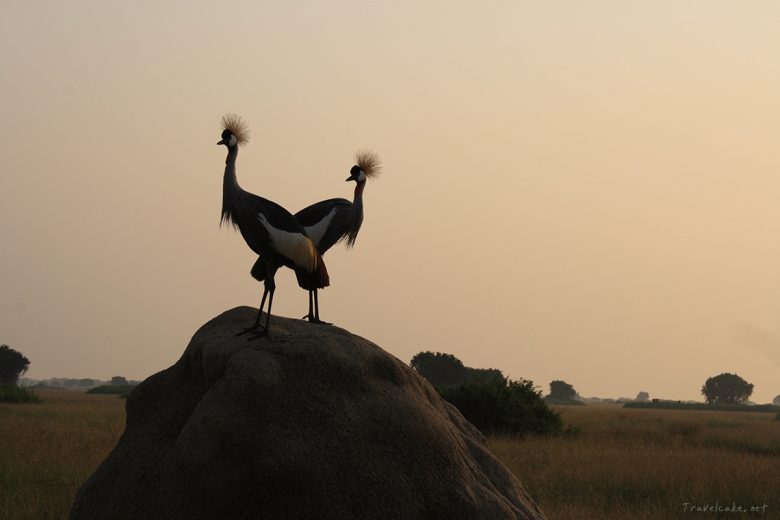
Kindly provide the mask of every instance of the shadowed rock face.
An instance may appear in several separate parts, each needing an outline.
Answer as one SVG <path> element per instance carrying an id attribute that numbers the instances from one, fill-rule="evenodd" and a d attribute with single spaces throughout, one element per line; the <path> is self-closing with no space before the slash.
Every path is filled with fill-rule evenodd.
<path id="1" fill-rule="evenodd" d="M 127 400 L 127 427 L 115 449 L 79 491 L 70 515 L 72 519 L 242 518 L 263 519 L 536 519 L 545 518 L 511 473 L 487 451 L 482 435 L 412 369 L 377 346 L 342 329 L 276 317 L 272 321 L 273 341 L 236 338 L 234 334 L 253 321 L 257 310 L 243 306 L 226 312 L 199 328 L 178 363 L 142 382 Z"/>

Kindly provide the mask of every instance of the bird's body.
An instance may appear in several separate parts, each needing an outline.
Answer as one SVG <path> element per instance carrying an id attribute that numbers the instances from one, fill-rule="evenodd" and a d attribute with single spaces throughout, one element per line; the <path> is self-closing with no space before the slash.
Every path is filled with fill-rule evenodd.
<path id="1" fill-rule="evenodd" d="M 320 254 L 297 219 L 288 211 L 274 202 L 243 190 L 237 182 L 236 173 L 236 161 L 239 145 L 247 140 L 247 129 L 239 117 L 227 116 L 223 120 L 224 129 L 220 143 L 227 146 L 228 152 L 223 182 L 223 200 L 221 221 L 234 225 L 240 232 L 246 243 L 260 258 L 252 269 L 253 276 L 264 281 L 265 287 L 256 323 L 247 330 L 260 328 L 260 317 L 266 297 L 270 295 L 266 324 L 263 332 L 267 335 L 275 285 L 274 276 L 279 266 L 286 266 L 294 270 L 303 289 L 312 290 L 329 286 L 328 273 Z M 262 272 L 262 278 L 256 277 L 256 272 Z"/>
<path id="2" fill-rule="evenodd" d="M 372 152 L 364 151 L 358 153 L 356 157 L 357 164 L 350 169 L 350 176 L 346 180 L 356 182 L 353 201 L 340 198 L 329 199 L 311 205 L 296 213 L 295 217 L 303 227 L 317 249 L 320 255 L 324 255 L 332 246 L 341 241 L 346 241 L 347 247 L 353 247 L 363 221 L 363 192 L 367 178 L 377 175 L 380 168 L 379 157 Z M 311 322 L 322 323 L 319 317 L 317 287 L 313 287 L 309 289 L 309 314 L 303 318 L 308 318 Z"/>

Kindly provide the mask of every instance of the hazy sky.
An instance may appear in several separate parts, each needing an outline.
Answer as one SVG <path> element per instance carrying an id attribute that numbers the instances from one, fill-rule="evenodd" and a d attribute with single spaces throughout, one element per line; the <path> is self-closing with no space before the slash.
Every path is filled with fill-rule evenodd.
<path id="1" fill-rule="evenodd" d="M 118 2 L 0 2 L 0 340 L 25 353 L 32 361 L 28 377 L 144 378 L 176 362 L 197 327 L 227 308 L 258 304 L 262 287 L 248 275 L 255 258 L 238 233 L 219 225 L 225 149 L 216 145 L 223 113 L 238 112 L 252 125 L 252 140 L 239 154 L 237 169 L 241 185 L 294 211 L 321 199 L 353 195 L 345 180 L 356 150 L 368 146 L 384 158 L 384 174 L 365 188 L 365 222 L 353 251 L 335 247 L 325 256 L 333 285 L 320 294 L 321 317 L 368 338 L 406 362 L 419 350 L 449 351 L 471 366 L 501 368 L 509 377 L 531 379 L 547 391 L 550 380 L 563 378 L 585 396 L 635 396 L 641 389 L 661 398 L 697 399 L 705 378 L 730 370 L 755 384 L 754 400 L 765 403 L 780 392 L 780 7 L 777 2 L 648 1 L 572 2 Z M 278 274 L 274 313 L 297 318 L 306 313 L 307 297 L 289 270 Z"/>

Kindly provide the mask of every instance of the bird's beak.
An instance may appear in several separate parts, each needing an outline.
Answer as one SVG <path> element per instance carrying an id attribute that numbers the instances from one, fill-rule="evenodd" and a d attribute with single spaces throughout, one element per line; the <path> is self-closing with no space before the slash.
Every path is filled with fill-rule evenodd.
<path id="1" fill-rule="evenodd" d="M 347 182 L 352 181 L 350 180 L 354 180 L 352 176 L 351 176 L 347 178 L 346 181 Z"/>
<path id="2" fill-rule="evenodd" d="M 217 143 L 215 144 L 220 145 L 221 145 L 225 144 L 225 140 L 223 139 L 221 140 Z"/>

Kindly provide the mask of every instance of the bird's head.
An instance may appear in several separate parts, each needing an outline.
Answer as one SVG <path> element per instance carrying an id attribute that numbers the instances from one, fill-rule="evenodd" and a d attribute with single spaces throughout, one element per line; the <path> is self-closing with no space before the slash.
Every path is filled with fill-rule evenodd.
<path id="1" fill-rule="evenodd" d="M 248 125 L 238 116 L 234 114 L 228 114 L 222 117 L 222 124 L 223 130 L 221 134 L 221 138 L 217 145 L 224 145 L 232 149 L 238 145 L 243 145 L 249 141 L 249 132 Z"/>
<path id="2" fill-rule="evenodd" d="M 381 161 L 377 153 L 367 150 L 362 150 L 356 153 L 355 160 L 356 164 L 350 169 L 350 175 L 346 180 L 347 182 L 354 181 L 358 183 L 365 182 L 367 178 L 376 176 L 380 173 L 381 167 Z"/>
<path id="3" fill-rule="evenodd" d="M 365 172 L 361 170 L 359 166 L 355 165 L 350 170 L 350 176 L 346 180 L 347 182 L 351 181 L 360 182 L 365 181 L 366 177 Z"/>

